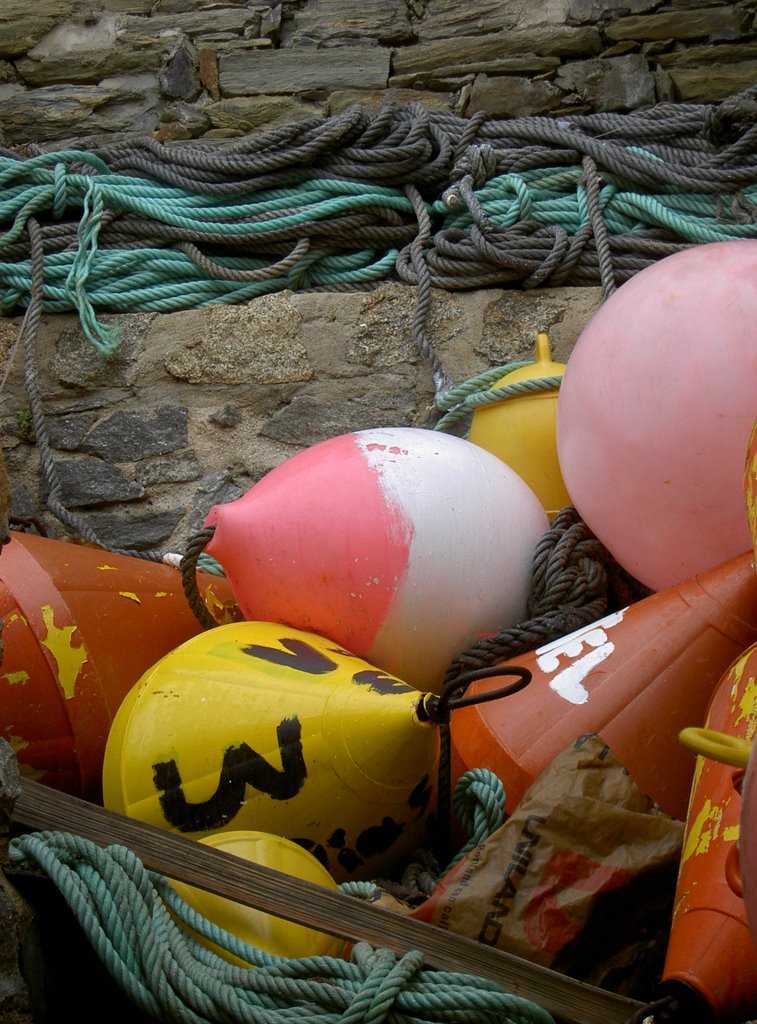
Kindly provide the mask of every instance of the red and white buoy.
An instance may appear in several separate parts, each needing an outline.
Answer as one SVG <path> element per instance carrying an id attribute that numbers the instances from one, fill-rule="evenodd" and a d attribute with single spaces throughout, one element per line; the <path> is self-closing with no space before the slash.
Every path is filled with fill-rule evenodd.
<path id="1" fill-rule="evenodd" d="M 205 550 L 222 564 L 246 619 L 279 622 L 326 636 L 421 690 L 438 692 L 450 661 L 477 640 L 524 619 L 535 547 L 550 525 L 539 499 L 521 477 L 494 455 L 462 438 L 427 429 L 402 427 L 370 429 L 341 435 L 305 449 L 269 472 L 240 499 L 212 508 L 205 523 L 217 527 Z"/>

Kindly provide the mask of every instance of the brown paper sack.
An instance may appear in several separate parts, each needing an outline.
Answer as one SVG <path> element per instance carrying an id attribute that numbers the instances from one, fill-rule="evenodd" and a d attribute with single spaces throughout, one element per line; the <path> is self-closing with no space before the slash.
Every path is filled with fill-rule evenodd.
<path id="1" fill-rule="evenodd" d="M 503 825 L 451 869 L 413 916 L 559 971 L 601 984 L 596 968 L 620 951 L 640 941 L 634 927 L 645 933 L 661 924 L 666 937 L 685 825 L 663 813 L 639 788 L 605 743 L 596 735 L 580 737 L 541 774 Z M 654 920 L 661 911 L 668 914 L 667 921 Z"/>

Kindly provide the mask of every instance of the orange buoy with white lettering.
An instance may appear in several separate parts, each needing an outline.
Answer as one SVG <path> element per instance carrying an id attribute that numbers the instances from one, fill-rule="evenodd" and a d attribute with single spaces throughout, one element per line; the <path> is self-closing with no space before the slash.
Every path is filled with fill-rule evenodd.
<path id="1" fill-rule="evenodd" d="M 682 728 L 703 722 L 709 701 L 727 665 L 757 639 L 757 580 L 751 551 L 675 586 L 656 593 L 579 630 L 517 658 L 517 663 L 533 673 L 530 686 L 503 701 L 492 701 L 458 709 L 450 723 L 453 780 L 471 768 L 487 768 L 499 776 L 505 788 L 508 812 L 519 803 L 527 788 L 564 748 L 582 734 L 598 733 L 633 776 L 638 785 L 668 813 L 682 821 L 686 816 L 694 768 L 693 759 L 677 739 Z M 472 684 L 466 694 L 481 694 L 502 684 L 496 677 Z"/>
<path id="2" fill-rule="evenodd" d="M 730 862 L 737 852 L 742 804 L 740 785 L 744 770 L 702 754 L 692 759 L 696 763 L 677 885 L 671 932 L 662 975 L 661 990 L 673 996 L 688 1012 L 687 1018 L 738 1022 L 757 1015 L 757 952 L 750 930 L 744 901 L 729 882 Z M 732 737 L 734 749 L 740 741 L 752 741 L 757 731 L 757 644 L 753 644 L 732 663 L 718 684 L 706 713 L 705 730 Z"/>
<path id="3" fill-rule="evenodd" d="M 178 644 L 202 630 L 184 595 L 180 571 L 168 565 L 55 539 L 13 531 L 10 542 L 0 550 L 0 616 L 3 622 L 3 654 L 0 666 L 0 733 L 15 750 L 22 774 L 69 793 L 96 801 L 100 799 L 103 755 L 110 726 L 122 699 L 149 666 Z M 235 618 L 236 604 L 226 579 L 198 572 L 198 588 L 212 615 L 220 623 Z"/>

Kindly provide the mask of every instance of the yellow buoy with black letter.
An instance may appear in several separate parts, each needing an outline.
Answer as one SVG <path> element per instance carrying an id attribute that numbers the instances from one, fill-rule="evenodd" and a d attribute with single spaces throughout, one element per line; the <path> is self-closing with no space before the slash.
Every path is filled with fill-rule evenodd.
<path id="1" fill-rule="evenodd" d="M 432 845 L 431 824 L 436 804 L 436 772 L 439 754 L 439 731 L 422 712 L 423 693 L 316 634 L 269 622 L 247 621 L 215 627 L 181 644 L 147 671 L 124 699 L 111 726 L 104 757 L 103 792 L 105 807 L 133 818 L 198 839 L 225 830 L 256 830 L 283 836 L 312 852 L 337 881 L 378 877 L 402 866 L 416 848 Z"/>
<path id="2" fill-rule="evenodd" d="M 495 455 L 521 476 L 540 500 L 551 522 L 560 509 L 571 503 L 560 469 L 557 453 L 556 424 L 559 385 L 567 364 L 552 361 L 549 335 L 540 332 L 536 338 L 536 358 L 534 363 L 512 370 L 497 381 L 490 389 L 491 393 L 503 391 L 502 397 L 475 408 L 468 437 L 471 442 Z"/>

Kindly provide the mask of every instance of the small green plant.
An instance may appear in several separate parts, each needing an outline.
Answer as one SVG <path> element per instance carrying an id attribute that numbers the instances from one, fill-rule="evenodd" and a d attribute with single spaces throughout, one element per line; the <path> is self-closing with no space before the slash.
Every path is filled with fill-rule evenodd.
<path id="1" fill-rule="evenodd" d="M 35 442 L 36 436 L 33 424 L 31 410 L 22 410 L 17 416 L 16 436 L 23 441 L 31 444 Z"/>

